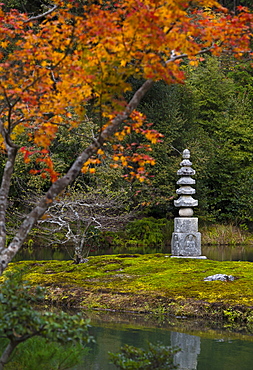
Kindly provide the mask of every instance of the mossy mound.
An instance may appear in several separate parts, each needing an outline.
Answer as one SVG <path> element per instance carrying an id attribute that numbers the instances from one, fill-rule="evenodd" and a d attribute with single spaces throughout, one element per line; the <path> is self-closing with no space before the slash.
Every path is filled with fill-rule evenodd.
<path id="1" fill-rule="evenodd" d="M 24 261 L 10 264 L 9 269 L 21 269 L 25 268 L 24 279 L 29 280 L 32 284 L 44 286 L 48 289 L 47 301 L 52 303 L 69 307 L 79 307 L 95 309 L 110 309 L 122 311 L 151 312 L 181 316 L 210 317 L 214 319 L 226 319 L 232 322 L 242 322 L 253 323 L 253 265 L 249 262 L 233 262 L 229 261 L 223 262 L 207 260 L 169 258 L 169 256 L 162 254 L 136 255 L 124 255 L 99 256 L 90 257 L 87 263 L 76 265 L 71 261 Z M 227 282 L 219 281 L 204 281 L 204 278 L 215 274 L 225 274 L 234 276 L 236 280 Z"/>

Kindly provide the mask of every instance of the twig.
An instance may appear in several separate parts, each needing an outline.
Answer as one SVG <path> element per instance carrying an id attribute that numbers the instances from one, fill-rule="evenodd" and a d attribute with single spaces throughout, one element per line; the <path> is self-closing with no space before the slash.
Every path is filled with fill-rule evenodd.
<path id="1" fill-rule="evenodd" d="M 40 19 L 46 16 L 51 13 L 59 7 L 56 4 L 55 6 L 44 13 L 40 14 L 36 16 L 31 17 L 23 23 L 28 23 L 28 22 Z"/>

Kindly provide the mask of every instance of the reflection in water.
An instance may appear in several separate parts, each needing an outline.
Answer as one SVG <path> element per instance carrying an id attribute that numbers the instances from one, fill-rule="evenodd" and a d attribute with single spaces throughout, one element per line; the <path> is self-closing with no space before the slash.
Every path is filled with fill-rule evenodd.
<path id="1" fill-rule="evenodd" d="M 208 259 L 222 261 L 244 261 L 253 262 L 253 247 L 243 246 L 229 246 L 225 245 L 227 246 L 203 246 L 202 249 L 202 254 L 207 256 Z"/>
<path id="2" fill-rule="evenodd" d="M 24 260 L 68 260 L 72 259 L 74 255 L 74 251 L 73 247 L 43 247 L 34 245 L 33 247 L 23 247 L 19 252 L 13 261 Z M 253 262 L 253 247 L 239 246 L 202 246 L 202 254 L 208 257 L 207 258 L 212 260 L 227 261 L 231 260 L 232 261 L 246 261 Z M 113 254 L 112 251 L 108 252 L 109 251 L 102 251 L 98 253 L 101 254 Z M 165 253 L 169 253 L 169 249 L 163 252 Z M 153 251 L 154 254 L 158 251 Z M 91 253 L 92 256 L 96 253 Z"/>
<path id="3" fill-rule="evenodd" d="M 96 340 L 96 344 L 92 346 L 89 355 L 85 358 L 82 364 L 74 370 L 116 370 L 115 366 L 109 363 L 108 356 L 108 351 L 116 353 L 120 351 L 120 347 L 126 344 L 135 346 L 141 348 L 147 348 L 147 341 L 155 344 L 160 343 L 167 346 L 175 346 L 181 348 L 181 352 L 175 355 L 174 362 L 179 365 L 179 370 L 248 370 L 253 369 L 253 336 L 240 334 L 217 330 L 196 332 L 200 329 L 199 323 L 195 323 L 195 330 L 193 330 L 193 324 L 191 321 L 191 333 L 180 331 L 175 330 L 176 323 L 170 324 L 164 324 L 164 327 L 156 327 L 147 322 L 140 323 L 140 318 L 133 317 L 132 322 L 129 316 L 127 321 L 123 317 L 123 323 L 119 323 L 119 317 L 116 315 L 114 324 L 112 314 L 109 322 L 98 320 L 91 321 L 92 328 L 92 333 Z M 187 330 L 187 323 L 182 321 L 178 324 L 185 327 L 185 331 Z"/>
<path id="4" fill-rule="evenodd" d="M 180 351 L 174 355 L 174 364 L 178 365 L 178 370 L 193 370 L 197 369 L 197 359 L 200 352 L 200 337 L 182 333 L 175 332 L 171 332 L 171 346 L 180 348 Z"/>
<path id="5" fill-rule="evenodd" d="M 13 261 L 28 260 L 69 260 L 73 258 L 74 254 L 74 249 L 72 248 L 60 247 L 43 247 L 35 245 L 31 247 L 23 247 L 14 258 Z"/>

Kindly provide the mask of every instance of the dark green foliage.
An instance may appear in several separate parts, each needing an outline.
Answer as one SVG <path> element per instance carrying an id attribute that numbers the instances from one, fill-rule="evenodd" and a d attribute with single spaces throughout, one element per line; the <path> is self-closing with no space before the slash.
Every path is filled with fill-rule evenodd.
<path id="1" fill-rule="evenodd" d="M 47 0 L 4 0 L 0 2 L 4 4 L 4 10 L 16 9 L 22 12 L 34 15 L 36 14 L 40 14 L 42 12 L 46 10 L 46 8 L 45 7 L 49 5 L 51 1 Z"/>
<path id="2" fill-rule="evenodd" d="M 158 370 L 167 369 L 176 369 L 179 367 L 173 363 L 173 355 L 179 351 L 174 349 L 170 347 L 159 344 L 155 345 L 151 343 L 148 343 L 148 349 L 146 350 L 127 345 L 121 348 L 121 352 L 117 354 L 109 353 L 110 361 L 120 369 L 125 370 L 134 370 L 136 369 L 147 370 L 160 369 Z"/>
<path id="3" fill-rule="evenodd" d="M 238 6 L 245 6 L 252 10 L 253 9 L 252 4 L 252 0 L 218 0 L 219 3 L 223 6 L 228 8 L 229 10 L 237 12 L 236 11 Z"/>
<path id="4" fill-rule="evenodd" d="M 31 305 L 43 299 L 44 295 L 44 291 L 39 287 L 32 289 L 26 282 L 22 282 L 21 277 L 21 273 L 7 273 L 4 278 L 4 282 L 1 284 L 0 303 L 0 338 L 4 338 L 8 340 L 7 346 L 3 351 L 0 360 L 0 370 L 8 360 L 11 354 L 19 344 L 35 336 L 45 337 L 48 340 L 55 341 L 61 344 L 73 343 L 79 343 L 84 346 L 90 339 L 87 328 L 87 322 L 81 316 L 77 315 L 72 316 L 64 312 L 57 313 L 51 312 L 42 312 L 34 310 Z"/>
<path id="5" fill-rule="evenodd" d="M 170 243 L 173 225 L 172 221 L 168 221 L 168 220 L 164 218 L 160 219 L 156 219 L 152 217 L 147 217 L 142 219 L 129 222 L 125 229 L 116 233 L 104 233 L 103 236 L 104 240 L 109 244 L 106 245 L 111 247 L 114 253 L 130 252 L 131 253 L 150 253 L 155 250 L 157 252 L 162 252 L 166 251 Z"/>
<path id="6" fill-rule="evenodd" d="M 66 370 L 71 368 L 82 362 L 83 358 L 88 353 L 88 348 L 85 348 L 79 343 L 63 345 L 56 342 L 53 342 L 41 337 L 29 338 L 26 342 L 21 343 L 16 349 L 9 362 L 3 367 L 7 370 L 32 370 L 36 369 L 45 370 Z M 0 340 L 0 348 L 4 348 L 7 344 L 7 340 Z"/>
<path id="7" fill-rule="evenodd" d="M 1 287 L 0 300 L 1 304 L 0 309 L 0 331 L 1 337 L 5 337 L 12 341 L 21 342 L 35 335 L 39 335 L 62 343 L 73 342 L 87 342 L 89 338 L 87 330 L 87 322 L 77 315 L 71 316 L 63 312 L 56 314 L 53 312 L 40 312 L 33 309 L 30 305 L 44 298 L 44 290 L 38 287 L 33 290 L 26 282 L 21 282 L 20 275 L 6 274 L 6 278 Z"/>
<path id="8" fill-rule="evenodd" d="M 173 200 L 177 197 L 175 193 L 177 177 L 176 173 L 180 166 L 182 149 L 189 148 L 191 152 L 191 158 L 196 174 L 196 197 L 199 201 L 199 206 L 196 210 L 196 214 L 204 221 L 221 222 L 233 222 L 237 224 L 252 224 L 253 190 L 252 177 L 253 165 L 252 148 L 253 138 L 253 78 L 251 65 L 246 62 L 239 62 L 225 54 L 221 58 L 207 57 L 198 67 L 184 66 L 187 77 L 185 85 L 168 85 L 158 82 L 143 101 L 141 108 L 146 115 L 148 120 L 154 123 L 154 128 L 164 134 L 164 141 L 154 146 L 152 154 L 156 160 L 156 166 L 151 169 L 151 184 L 142 186 L 141 194 L 147 205 L 146 214 L 150 216 L 169 218 L 178 214 L 173 204 Z"/>
<path id="9" fill-rule="evenodd" d="M 206 209 L 207 214 L 212 215 L 216 221 L 232 221 L 243 222 L 252 221 L 251 211 L 252 207 L 252 182 L 253 160 L 252 154 L 253 132 L 252 118 L 253 112 L 251 99 L 252 95 L 252 78 L 246 67 L 240 66 L 233 60 L 218 60 L 214 58 L 208 58 L 198 69 L 190 68 L 187 84 L 193 95 L 193 105 L 195 112 L 195 130 L 191 131 L 193 146 L 189 145 L 196 162 L 198 197 L 200 201 L 201 213 Z M 197 130 L 199 127 L 199 134 L 195 137 Z"/>
<path id="10" fill-rule="evenodd" d="M 173 205 L 175 195 L 177 177 L 176 173 L 179 168 L 183 149 L 189 148 L 191 152 L 191 158 L 196 174 L 196 197 L 199 201 L 199 206 L 195 213 L 204 221 L 221 222 L 234 222 L 239 225 L 252 223 L 253 191 L 252 177 L 253 169 L 252 145 L 253 141 L 253 77 L 251 65 L 247 62 L 239 62 L 227 55 L 218 58 L 208 57 L 198 67 L 184 66 L 187 77 L 185 85 L 174 85 L 168 86 L 160 82 L 156 83 L 154 87 L 144 99 L 140 108 L 146 114 L 149 121 L 154 123 L 154 128 L 164 134 L 163 142 L 153 146 L 153 154 L 157 164 L 151 170 L 151 183 L 147 186 L 143 184 L 137 196 L 146 204 L 146 215 L 158 217 L 171 217 L 177 215 L 177 210 Z"/>
<path id="11" fill-rule="evenodd" d="M 145 97 L 139 108 L 147 116 L 147 120 L 152 123 L 154 128 L 164 135 L 162 142 L 153 145 L 151 155 L 156 159 L 156 165 L 150 169 L 150 184 L 144 184 L 138 189 L 136 184 L 137 190 L 141 190 L 137 197 L 148 206 L 147 213 L 149 216 L 160 217 L 172 217 L 174 211 L 172 205 L 172 200 L 175 194 L 175 184 L 177 180 L 176 173 L 178 169 L 180 161 L 180 153 L 185 147 L 184 139 L 182 132 L 190 128 L 189 122 L 193 112 L 189 110 L 191 99 L 191 95 L 182 85 L 171 85 L 169 86 L 162 82 L 157 82 Z"/>
<path id="12" fill-rule="evenodd" d="M 138 240 L 140 244 L 147 246 L 153 247 L 158 246 L 164 247 L 168 241 L 171 235 L 170 233 L 170 229 L 168 220 L 164 219 L 156 219 L 151 217 L 149 218 L 144 218 L 140 220 L 133 221 L 128 224 L 126 228 L 126 235 L 133 240 Z"/>

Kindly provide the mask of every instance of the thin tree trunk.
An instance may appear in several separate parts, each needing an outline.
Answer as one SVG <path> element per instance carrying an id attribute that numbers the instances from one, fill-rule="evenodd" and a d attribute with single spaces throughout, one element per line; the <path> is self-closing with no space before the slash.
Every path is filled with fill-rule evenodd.
<path id="1" fill-rule="evenodd" d="M 10 341 L 9 343 L 3 352 L 0 359 L 0 370 L 3 370 L 5 365 L 8 361 L 10 357 L 10 356 L 16 347 L 19 343 L 17 342 Z"/>
<path id="2" fill-rule="evenodd" d="M 0 132 L 4 139 L 7 152 L 7 159 L 4 170 L 1 183 L 0 192 L 0 254 L 5 247 L 6 241 L 6 212 L 10 187 L 11 180 L 14 168 L 15 161 L 17 153 L 17 147 L 13 146 L 10 146 L 6 138 L 7 136 L 6 131 L 3 124 L 0 119 Z"/>
<path id="3" fill-rule="evenodd" d="M 107 127 L 106 129 L 102 131 L 98 138 L 93 140 L 93 143 L 81 153 L 81 154 L 75 161 L 67 173 L 51 185 L 47 193 L 42 198 L 35 208 L 29 213 L 7 248 L 0 250 L 0 275 L 2 274 L 12 259 L 20 249 L 25 239 L 32 228 L 39 219 L 45 212 L 55 199 L 55 197 L 61 193 L 64 189 L 74 181 L 80 172 L 85 162 L 102 147 L 105 141 L 116 132 L 118 131 L 123 121 L 127 119 L 132 112 L 138 105 L 143 97 L 150 89 L 155 82 L 151 80 L 147 80 L 136 92 L 126 108 L 123 112 L 117 115 Z M 6 198 L 9 195 L 5 193 Z"/>

